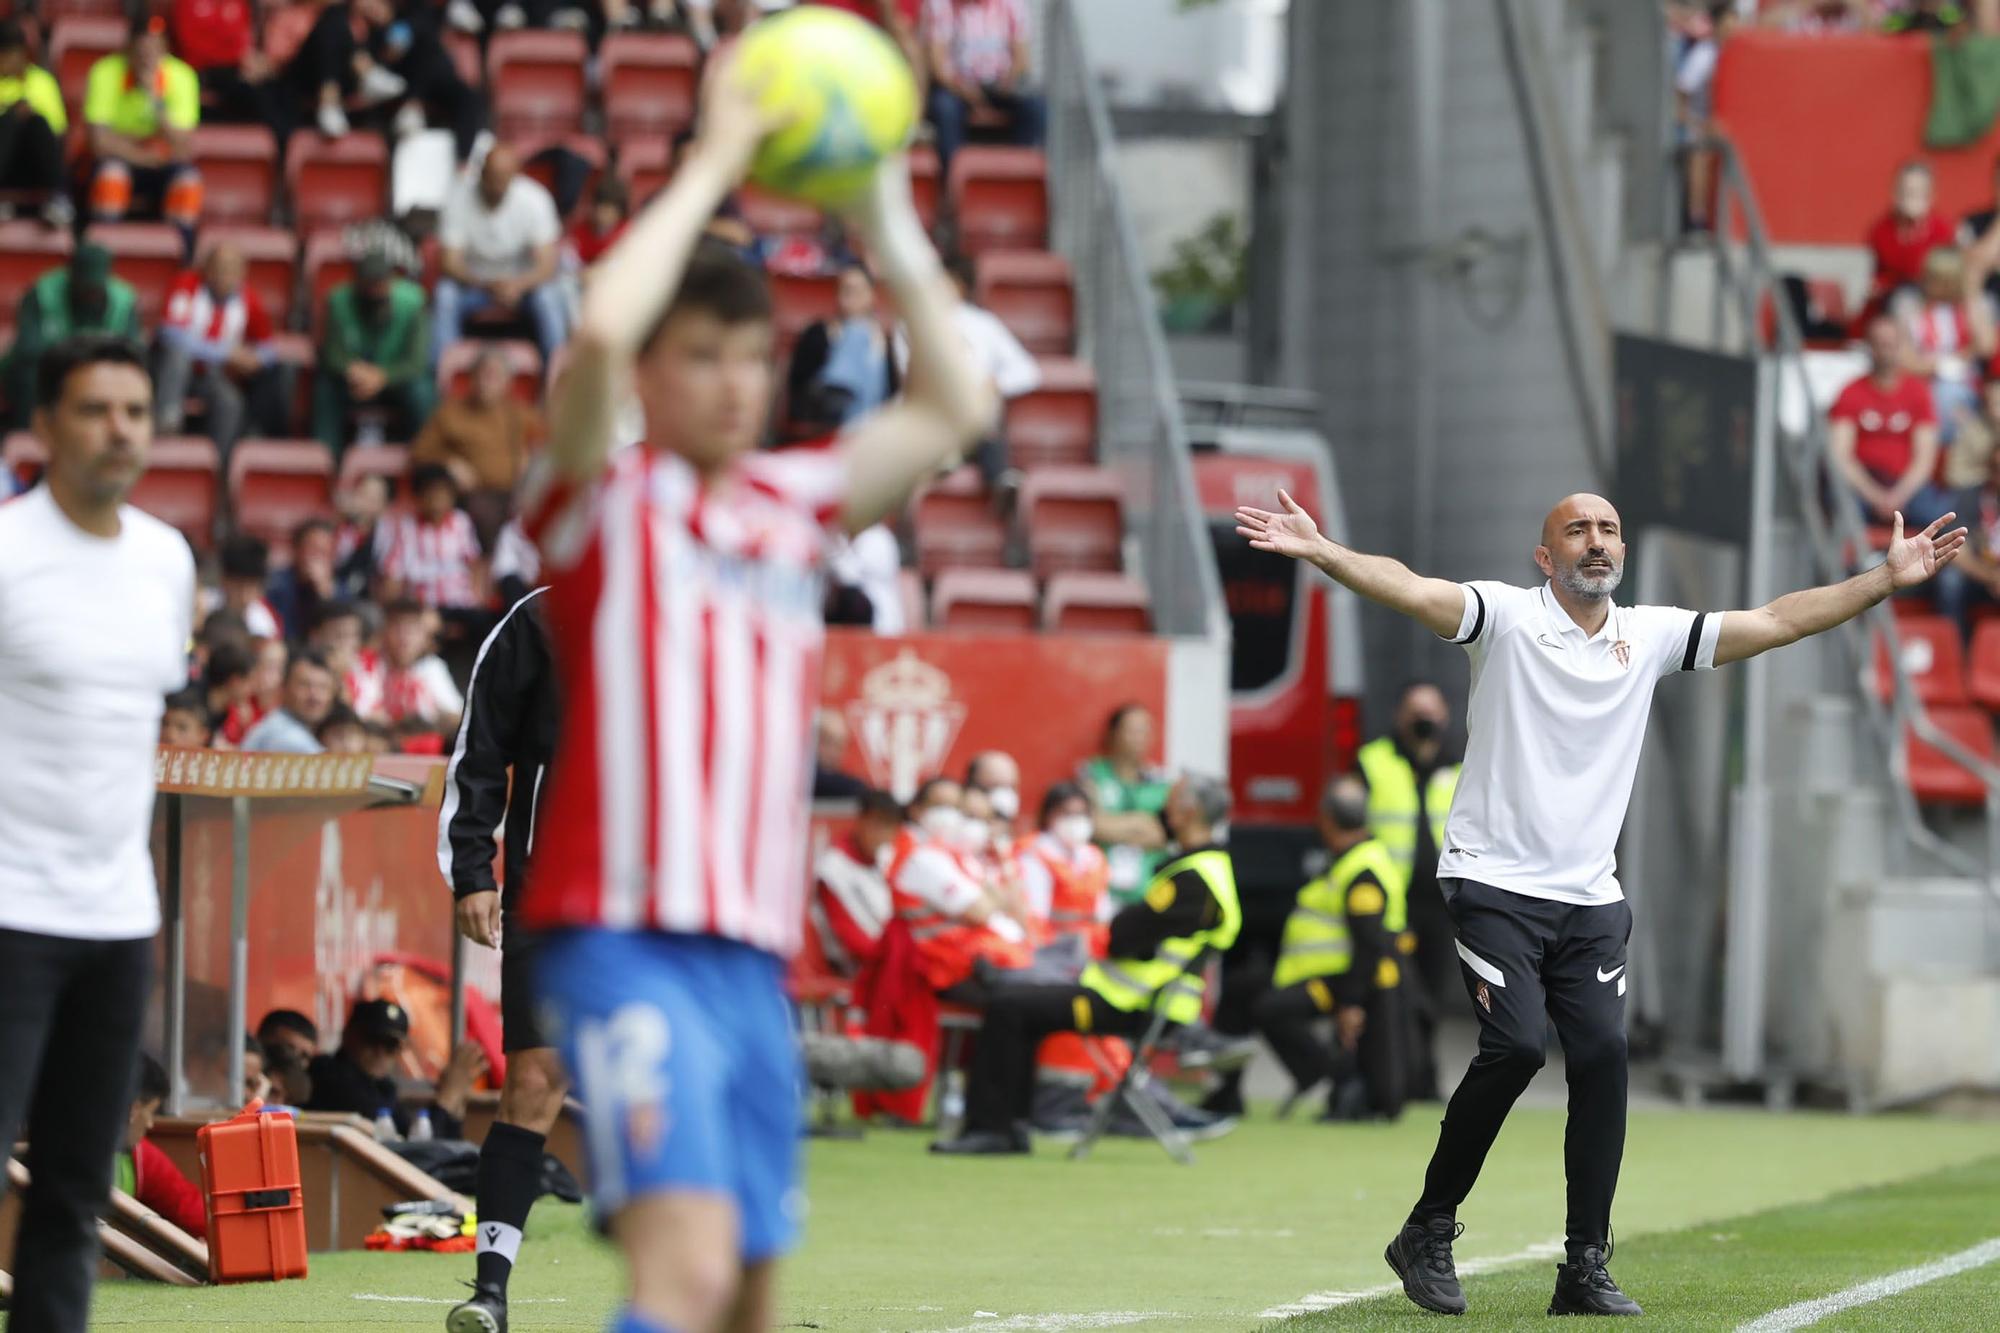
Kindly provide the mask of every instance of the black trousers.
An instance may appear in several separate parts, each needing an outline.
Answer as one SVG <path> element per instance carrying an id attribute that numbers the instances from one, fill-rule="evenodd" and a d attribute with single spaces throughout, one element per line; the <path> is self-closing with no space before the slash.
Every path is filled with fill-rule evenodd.
<path id="1" fill-rule="evenodd" d="M 1004 1133 L 1031 1116 L 1037 1052 L 1042 1039 L 1054 1033 L 1072 1031 L 1094 1035 L 1139 1036 L 1151 1021 L 1145 1012 L 1130 1013 L 1113 1008 L 1095 993 L 1075 984 L 1002 983 L 985 990 L 983 1019 L 972 1053 L 966 1098 L 966 1131 Z M 952 996 L 957 999 L 961 988 L 953 988 Z"/>
<path id="2" fill-rule="evenodd" d="M 1624 1023 L 1627 947 L 1633 917 L 1626 902 L 1584 907 L 1527 897 L 1469 880 L 1443 880 L 1440 884 L 1457 929 L 1463 979 L 1480 1024 L 1479 1050 L 1449 1102 L 1413 1220 L 1452 1215 L 1473 1187 L 1488 1151 L 1515 1100 L 1542 1066 L 1550 1021 L 1565 1054 L 1569 1092 L 1565 1153 L 1568 1192 L 1567 1241 L 1572 1256 L 1586 1244 L 1606 1244 L 1626 1129 L 1627 1049 Z"/>
<path id="3" fill-rule="evenodd" d="M 0 1136 L 10 1151 L 25 1126 L 30 1142 L 31 1185 L 25 1197 L 12 1271 L 14 1286 L 8 1333 L 74 1333 L 87 1327 L 92 1280 L 99 1260 L 95 1222 L 108 1205 L 114 1165 L 129 1115 L 154 946 L 152 940 L 89 941 L 0 929 Z"/>
<path id="4" fill-rule="evenodd" d="M 1326 984 L 1309 982 L 1267 991 L 1256 1000 L 1253 1010 L 1257 1029 L 1300 1089 L 1330 1079 L 1329 1104 L 1337 1087 L 1357 1078 L 1361 1079 L 1370 1113 L 1389 1120 L 1399 1117 L 1406 1099 L 1409 1027 L 1402 987 L 1371 990 L 1363 1005 L 1365 1017 L 1363 1031 L 1354 1053 L 1322 1037 L 1320 1029 L 1335 1010 L 1334 996 Z"/>
<path id="5" fill-rule="evenodd" d="M 1406 958 L 1405 1005 L 1416 1028 L 1416 1040 L 1411 1044 L 1409 1082 L 1411 1097 L 1424 1100 L 1438 1099 L 1435 1040 L 1438 1025 L 1444 1019 L 1464 1016 L 1466 1003 L 1458 976 L 1458 959 L 1453 940 L 1453 922 L 1435 877 L 1425 877 L 1412 882 L 1408 894 L 1408 925 L 1417 946 L 1414 955 Z"/>
<path id="6" fill-rule="evenodd" d="M 48 122 L 22 102 L 16 102 L 0 114 L 0 179 L 9 189 L 61 191 L 66 187 L 61 142 Z"/>

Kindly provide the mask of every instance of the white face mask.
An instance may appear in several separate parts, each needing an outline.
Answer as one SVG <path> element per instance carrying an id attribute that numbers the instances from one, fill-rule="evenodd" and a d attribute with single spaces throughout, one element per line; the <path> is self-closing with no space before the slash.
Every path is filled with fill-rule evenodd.
<path id="1" fill-rule="evenodd" d="M 1001 787 L 988 790 L 987 794 L 994 813 L 998 818 L 1011 821 L 1018 816 L 1020 807 L 1019 796 L 1016 789 L 1009 787 Z"/>
<path id="2" fill-rule="evenodd" d="M 1050 829 L 1058 839 L 1071 848 L 1078 848 L 1090 842 L 1093 834 L 1093 820 L 1089 814 L 1081 813 L 1057 817 L 1051 823 Z"/>
<path id="3" fill-rule="evenodd" d="M 920 827 L 931 837 L 946 844 L 953 844 L 959 833 L 962 817 L 958 810 L 951 806 L 935 806 L 924 811 L 919 820 Z"/>
<path id="4" fill-rule="evenodd" d="M 983 853 L 987 848 L 991 840 L 991 831 L 989 825 L 982 820 L 961 817 L 956 846 L 962 851 L 973 854 Z"/>

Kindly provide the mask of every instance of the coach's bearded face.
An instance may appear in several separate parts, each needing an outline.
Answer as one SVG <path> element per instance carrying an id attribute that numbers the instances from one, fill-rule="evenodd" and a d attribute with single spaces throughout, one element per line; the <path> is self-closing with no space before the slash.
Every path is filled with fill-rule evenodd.
<path id="1" fill-rule="evenodd" d="M 1581 493 L 1566 498 L 1551 511 L 1544 523 L 1542 546 L 1536 551 L 1538 565 L 1555 584 L 1575 597 L 1598 601 L 1610 597 L 1621 583 L 1625 550 L 1623 528 L 1615 509 L 1601 497 Z"/>
<path id="2" fill-rule="evenodd" d="M 1593 547 L 1573 561 L 1555 560 L 1555 582 L 1574 595 L 1593 600 L 1609 598 L 1622 582 L 1623 564 L 1622 549 L 1615 553 L 1604 547 Z"/>

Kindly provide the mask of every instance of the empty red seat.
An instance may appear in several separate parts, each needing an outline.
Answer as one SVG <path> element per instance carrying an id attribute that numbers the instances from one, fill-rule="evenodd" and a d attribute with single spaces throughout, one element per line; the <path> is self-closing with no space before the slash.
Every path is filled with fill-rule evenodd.
<path id="1" fill-rule="evenodd" d="M 200 237 L 200 251 L 203 256 L 215 245 L 227 241 L 237 246 L 246 260 L 246 286 L 255 292 L 277 328 L 286 328 L 293 310 L 297 277 L 296 237 L 284 228 L 252 225 L 212 225 L 203 228 Z"/>
<path id="2" fill-rule="evenodd" d="M 1147 633 L 1150 628 L 1150 601 L 1144 584 L 1126 574 L 1074 572 L 1051 574 L 1044 597 L 1042 627 L 1051 631 L 1106 633 Z"/>
<path id="3" fill-rule="evenodd" d="M 134 286 L 141 324 L 149 330 L 157 326 L 169 288 L 185 267 L 183 241 L 178 229 L 163 223 L 124 222 L 92 224 L 84 239 L 103 246 L 112 257 L 114 273 Z"/>
<path id="4" fill-rule="evenodd" d="M 1097 430 L 1097 382 L 1094 369 L 1085 362 L 1065 357 L 1040 359 L 1041 383 L 1036 389 L 1009 402 L 1004 426 L 1010 465 L 1024 470 L 1053 465 L 1079 465 L 1093 463 Z"/>
<path id="5" fill-rule="evenodd" d="M 830 274 L 792 274 L 775 272 L 767 275 L 774 306 L 775 324 L 780 344 L 787 347 L 809 326 L 817 321 L 834 317 L 837 313 L 837 276 Z"/>
<path id="6" fill-rule="evenodd" d="M 66 263 L 73 246 L 71 235 L 67 230 L 52 230 L 30 219 L 0 222 L 0 310 L 12 324 L 13 315 L 31 287 L 47 271 Z"/>
<path id="7" fill-rule="evenodd" d="M 666 141 L 693 123 L 697 105 L 700 53 L 693 39 L 678 34 L 624 32 L 606 35 L 599 49 L 601 93 L 610 138 L 623 143 L 644 135 Z"/>
<path id="8" fill-rule="evenodd" d="M 394 485 L 406 477 L 409 467 L 408 448 L 402 445 L 390 444 L 353 444 L 343 452 L 338 470 L 337 490 L 345 492 L 366 476 L 384 476 Z"/>
<path id="9" fill-rule="evenodd" d="M 1905 731 L 1905 773 L 1913 793 L 1921 802 L 1978 807 L 1985 803 L 1986 785 L 1979 776 L 1947 756 L 1943 751 L 1918 739 L 1913 728 Z M 1962 706 L 1927 709 L 1929 720 L 1936 728 L 1990 765 L 1995 756 L 1991 718 L 1980 708 Z"/>
<path id="10" fill-rule="evenodd" d="M 1096 467 L 1048 467 L 1026 474 L 1017 500 L 1017 514 L 1025 532 L 1030 566 L 1036 577 L 1043 580 L 1063 571 L 1119 572 L 1122 568 L 1123 521 L 1121 491 L 1115 475 Z"/>
<path id="11" fill-rule="evenodd" d="M 44 63 L 58 80 L 72 125 L 81 123 L 81 109 L 90 69 L 99 59 L 124 48 L 130 26 L 122 13 L 98 16 L 82 15 L 66 17 L 55 23 L 49 37 L 47 58 Z"/>
<path id="12" fill-rule="evenodd" d="M 331 513 L 333 460 L 325 445 L 313 440 L 245 439 L 237 442 L 232 451 L 228 472 L 230 505 L 235 528 L 275 543 L 287 541 L 292 528 L 308 517 Z"/>
<path id="13" fill-rule="evenodd" d="M 520 30 L 495 34 L 489 41 L 487 56 L 490 91 L 498 133 L 504 140 L 525 134 L 581 132 L 586 99 L 587 46 L 583 34 L 567 31 Z"/>
<path id="14" fill-rule="evenodd" d="M 647 138 L 620 142 L 617 153 L 617 174 L 626 185 L 632 207 L 635 211 L 667 184 L 672 175 L 672 145 L 667 141 Z"/>
<path id="15" fill-rule="evenodd" d="M 130 503 L 181 531 L 197 551 L 205 551 L 212 543 L 219 506 L 220 466 L 218 449 L 212 441 L 199 437 L 164 437 L 153 441 L 147 468 L 131 492 Z"/>
<path id="16" fill-rule="evenodd" d="M 1040 251 L 1003 251 L 986 253 L 977 260 L 975 300 L 1001 320 L 1028 349 L 1037 355 L 1068 356 L 1074 348 L 1076 316 L 1072 272 L 1067 260 L 1052 253 Z"/>
<path id="17" fill-rule="evenodd" d="M 1967 674 L 1968 693 L 1972 701 L 1990 710 L 2000 711 L 2000 620 L 1988 619 L 1978 623 L 1973 633 L 1968 657 Z"/>
<path id="18" fill-rule="evenodd" d="M 286 163 L 287 186 L 296 227 L 303 233 L 314 228 L 377 219 L 388 212 L 388 156 L 384 141 L 378 133 L 354 132 L 337 139 L 327 139 L 315 130 L 298 130 L 288 140 Z"/>
<path id="19" fill-rule="evenodd" d="M 1041 249 L 1047 246 L 1050 213 L 1044 155 L 1039 149 L 977 145 L 967 145 L 956 154 L 950 168 L 948 186 L 958 225 L 958 246 L 964 253 L 978 255 L 994 249 Z"/>
<path id="20" fill-rule="evenodd" d="M 342 236 L 337 230 L 323 230 L 309 235 L 304 248 L 303 269 L 309 304 L 310 318 L 315 324 L 324 318 L 326 298 L 333 289 L 352 280 L 355 265 Z"/>
<path id="21" fill-rule="evenodd" d="M 762 238 L 814 234 L 821 228 L 822 216 L 813 205 L 779 196 L 751 185 L 745 185 L 736 196 L 743 222 Z"/>
<path id="22" fill-rule="evenodd" d="M 542 384 L 542 362 L 536 344 L 521 340 L 482 340 L 466 339 L 441 349 L 437 366 L 437 382 L 441 393 L 448 396 L 462 396 L 469 387 L 471 367 L 481 354 L 490 350 L 507 358 L 512 374 L 512 388 L 515 397 L 531 405 L 539 403 Z"/>
<path id="23" fill-rule="evenodd" d="M 1918 701 L 1927 707 L 1960 705 L 1967 701 L 1963 647 L 1956 623 L 1945 617 L 1933 615 L 1913 615 L 1897 617 L 1900 662 L 1912 681 Z M 1878 693 L 1886 699 L 1894 688 L 1886 643 L 1878 636 L 1876 640 L 1875 674 Z"/>
<path id="24" fill-rule="evenodd" d="M 913 523 L 917 565 L 922 576 L 933 577 L 948 568 L 1002 567 L 1007 535 L 984 489 L 983 480 L 975 467 L 962 467 L 928 487 L 915 501 Z"/>
<path id="25" fill-rule="evenodd" d="M 269 128 L 255 125 L 200 125 L 191 135 L 192 156 L 203 178 L 203 222 L 262 223 L 269 220 L 277 189 L 278 146 Z"/>
<path id="26" fill-rule="evenodd" d="M 931 624 L 936 629 L 1015 632 L 1032 631 L 1035 627 L 1035 587 L 1033 578 L 1024 571 L 996 568 L 950 568 L 938 573 L 931 596 Z"/>

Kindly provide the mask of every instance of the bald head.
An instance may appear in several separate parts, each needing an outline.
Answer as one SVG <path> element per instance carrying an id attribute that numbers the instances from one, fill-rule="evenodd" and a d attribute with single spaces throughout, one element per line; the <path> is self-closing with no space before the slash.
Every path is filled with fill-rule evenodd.
<path id="1" fill-rule="evenodd" d="M 1625 548 L 1622 524 L 1614 506 L 1603 497 L 1585 492 L 1566 496 L 1546 516 L 1535 557 L 1538 567 L 1556 584 L 1577 597 L 1592 601 L 1608 598 L 1621 582 Z"/>

